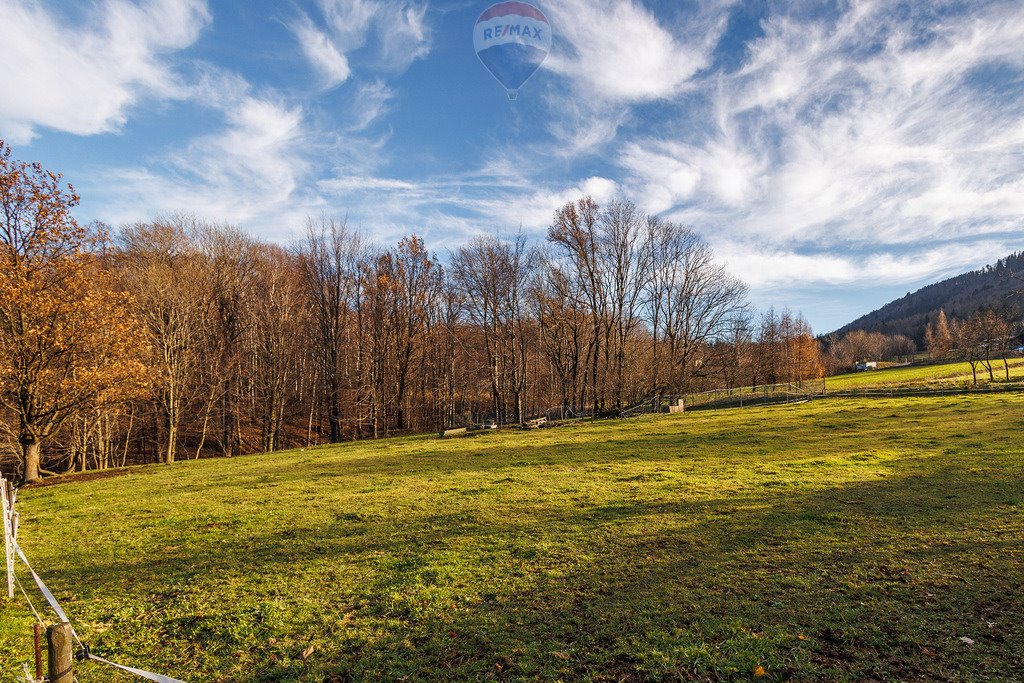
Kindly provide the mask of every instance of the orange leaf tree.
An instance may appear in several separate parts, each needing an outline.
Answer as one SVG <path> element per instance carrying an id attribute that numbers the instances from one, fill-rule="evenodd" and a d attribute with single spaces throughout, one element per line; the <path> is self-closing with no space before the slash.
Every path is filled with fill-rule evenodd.
<path id="1" fill-rule="evenodd" d="M 80 201 L 71 186 L 61 183 L 61 176 L 34 164 L 11 160 L 11 149 L 0 139 L 0 381 L 0 403 L 14 415 L 23 458 L 23 482 L 39 478 L 41 445 L 60 430 L 63 424 L 81 412 L 135 397 L 145 391 L 147 380 L 145 335 L 133 312 L 134 302 L 128 294 L 116 290 L 102 264 L 102 235 L 80 227 L 69 211 Z"/>

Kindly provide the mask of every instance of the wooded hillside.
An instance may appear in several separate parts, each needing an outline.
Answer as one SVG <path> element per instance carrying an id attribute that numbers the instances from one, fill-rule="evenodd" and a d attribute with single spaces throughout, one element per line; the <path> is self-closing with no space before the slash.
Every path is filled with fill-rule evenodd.
<path id="1" fill-rule="evenodd" d="M 929 285 L 881 307 L 855 320 L 835 332 L 839 337 L 856 330 L 906 335 L 922 346 L 927 325 L 935 320 L 940 310 L 944 310 L 948 318 L 967 319 L 981 308 L 992 308 L 1007 317 L 1020 312 L 1024 306 L 1024 297 L 1016 296 L 1024 287 L 1024 281 L 1018 278 L 1024 276 L 1024 252 L 1019 252 L 1000 259 L 994 264 Z"/>

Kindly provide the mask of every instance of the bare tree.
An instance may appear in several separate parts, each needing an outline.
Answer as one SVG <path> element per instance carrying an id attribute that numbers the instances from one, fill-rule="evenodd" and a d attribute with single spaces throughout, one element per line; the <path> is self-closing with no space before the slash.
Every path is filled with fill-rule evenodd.
<path id="1" fill-rule="evenodd" d="M 326 409 L 330 442 L 335 443 L 342 439 L 342 394 L 346 376 L 343 368 L 345 340 L 355 316 L 359 313 L 359 298 L 360 265 L 365 252 L 361 236 L 349 229 L 346 222 L 332 219 L 307 220 L 305 237 L 298 247 L 299 267 L 305 291 L 311 302 L 311 314 L 317 334 L 316 354 L 324 389 L 323 403 Z M 357 357 L 354 375 L 361 375 L 363 370 Z"/>
<path id="2" fill-rule="evenodd" d="M 202 261 L 191 237 L 196 232 L 197 222 L 188 216 L 175 216 L 154 223 L 126 226 L 120 231 L 121 252 L 119 260 L 122 283 L 137 299 L 141 316 L 149 333 L 154 359 L 156 400 L 163 417 L 166 438 L 160 449 L 162 462 L 170 463 L 176 460 L 182 421 L 186 410 L 203 391 L 198 374 L 202 337 L 205 333 L 210 303 Z"/>
<path id="3" fill-rule="evenodd" d="M 606 276 L 605 290 L 608 296 L 608 320 L 611 331 L 605 344 L 606 349 L 614 348 L 615 384 L 615 409 L 623 408 L 625 389 L 624 372 L 627 342 L 641 321 L 641 304 L 652 265 L 652 252 L 647 243 L 652 233 L 649 226 L 656 221 L 644 215 L 629 201 L 617 200 L 610 203 L 600 214 L 599 253 L 605 262 L 601 270 Z"/>
<path id="4" fill-rule="evenodd" d="M 471 321 L 480 329 L 488 368 L 491 399 L 496 419 L 507 421 L 510 403 L 517 422 L 524 419 L 523 395 L 528 369 L 525 322 L 528 287 L 533 258 L 522 234 L 508 242 L 494 237 L 478 237 L 455 253 L 452 260 L 454 276 L 463 293 L 465 309 Z"/>
<path id="5" fill-rule="evenodd" d="M 234 227 L 206 225 L 198 237 L 208 263 L 208 286 L 211 293 L 218 366 L 222 387 L 219 437 L 222 455 L 229 457 L 240 452 L 243 445 L 241 406 L 242 364 L 243 340 L 250 331 L 254 321 L 251 307 L 256 291 L 256 274 L 257 248 L 253 240 Z"/>
<path id="6" fill-rule="evenodd" d="M 534 314 L 539 324 L 540 339 L 545 358 L 558 379 L 560 406 L 562 416 L 568 412 L 574 414 L 584 404 L 584 384 L 581 380 L 583 372 L 582 349 L 585 339 L 588 320 L 575 304 L 582 298 L 578 280 L 570 277 L 556 264 L 545 258 L 542 262 L 532 290 Z"/>
<path id="7" fill-rule="evenodd" d="M 976 331 L 980 360 L 982 365 L 988 373 L 990 381 L 994 381 L 993 359 L 1002 358 L 1007 381 L 1009 377 L 1009 367 L 1006 358 L 1009 349 L 1012 336 L 1012 328 L 1005 318 L 991 309 L 983 309 L 974 314 L 970 322 Z"/>
<path id="8" fill-rule="evenodd" d="M 605 289 L 606 277 L 597 234 L 600 217 L 599 205 L 588 196 L 574 202 L 570 202 L 558 210 L 549 229 L 547 239 L 554 246 L 553 255 L 566 275 L 574 284 L 572 291 L 580 297 L 572 304 L 590 320 L 591 328 L 585 360 L 586 370 L 589 374 L 593 416 L 597 415 L 603 408 L 603 393 L 599 389 L 601 352 L 608 351 L 601 346 L 607 335 L 608 302 Z"/>
<path id="9" fill-rule="evenodd" d="M 983 351 L 983 336 L 976 319 L 972 318 L 968 320 L 955 320 L 950 324 L 951 342 L 951 351 L 954 357 L 969 363 L 972 370 L 973 384 L 977 385 L 977 368 L 981 364 Z"/>
<path id="10" fill-rule="evenodd" d="M 295 359 L 301 356 L 300 344 L 302 336 L 296 332 L 305 326 L 307 321 L 300 291 L 301 286 L 289 255 L 283 249 L 260 244 L 255 263 L 257 286 L 262 295 L 256 298 L 253 305 L 255 311 L 252 336 L 253 362 L 250 372 L 257 401 L 257 420 L 261 433 L 261 449 L 267 453 L 281 448 L 283 427 L 289 395 L 290 378 L 298 371 Z"/>
<path id="11" fill-rule="evenodd" d="M 707 351 L 712 343 L 728 338 L 734 319 L 746 309 L 746 286 L 715 262 L 711 248 L 688 227 L 668 222 L 653 222 L 651 229 L 652 252 L 654 256 L 650 289 L 652 320 L 658 319 L 662 338 L 667 342 L 667 352 L 671 365 L 671 382 L 681 391 L 688 390 L 691 378 L 702 374 Z"/>

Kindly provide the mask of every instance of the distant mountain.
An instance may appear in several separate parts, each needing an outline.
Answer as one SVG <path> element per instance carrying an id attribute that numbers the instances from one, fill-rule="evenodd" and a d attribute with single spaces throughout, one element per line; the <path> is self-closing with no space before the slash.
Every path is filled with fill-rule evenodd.
<path id="1" fill-rule="evenodd" d="M 941 308 L 949 318 L 968 318 L 980 308 L 988 307 L 998 310 L 1010 309 L 1019 315 L 1024 309 L 1024 296 L 1013 295 L 1024 289 L 1024 281 L 1013 277 L 1024 278 L 1024 252 L 1018 252 L 978 270 L 962 274 L 924 287 L 857 319 L 836 331 L 839 336 L 854 330 L 906 335 L 921 344 L 927 324 L 935 319 Z"/>

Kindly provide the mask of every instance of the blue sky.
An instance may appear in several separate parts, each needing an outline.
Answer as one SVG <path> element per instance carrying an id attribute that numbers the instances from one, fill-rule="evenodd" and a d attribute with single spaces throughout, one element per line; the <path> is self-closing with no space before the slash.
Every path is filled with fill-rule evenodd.
<path id="1" fill-rule="evenodd" d="M 415 231 L 442 255 L 475 234 L 524 230 L 541 240 L 554 208 L 587 192 L 600 201 L 620 194 L 663 216 L 688 223 L 706 237 L 731 269 L 750 284 L 755 304 L 799 308 L 822 333 L 925 283 L 992 261 L 1024 245 L 1024 3 L 863 0 L 844 2 L 568 0 L 537 3 L 553 24 L 554 46 L 543 66 L 512 103 L 473 53 L 472 25 L 490 2 L 458 0 L 313 0 L 309 2 L 188 0 L 39 2 L 0 0 L 0 132 L 19 156 L 61 171 L 83 194 L 79 218 L 121 224 L 182 210 L 285 243 L 299 233 L 307 215 L 341 215 L 385 245 Z"/>

